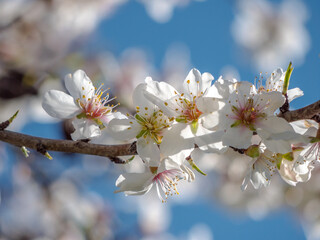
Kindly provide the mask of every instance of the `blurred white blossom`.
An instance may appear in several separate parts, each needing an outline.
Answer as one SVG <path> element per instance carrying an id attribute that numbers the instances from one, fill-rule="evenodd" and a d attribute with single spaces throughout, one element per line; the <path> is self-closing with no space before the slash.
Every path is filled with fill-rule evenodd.
<path id="1" fill-rule="evenodd" d="M 308 12 L 303 2 L 298 0 L 284 0 L 279 4 L 274 4 L 266 0 L 239 0 L 236 15 L 231 29 L 234 40 L 248 53 L 252 61 L 259 70 L 265 70 L 269 71 L 278 66 L 285 65 L 290 61 L 294 61 L 295 65 L 303 63 L 306 54 L 310 47 L 310 37 L 305 25 L 308 18 Z"/>

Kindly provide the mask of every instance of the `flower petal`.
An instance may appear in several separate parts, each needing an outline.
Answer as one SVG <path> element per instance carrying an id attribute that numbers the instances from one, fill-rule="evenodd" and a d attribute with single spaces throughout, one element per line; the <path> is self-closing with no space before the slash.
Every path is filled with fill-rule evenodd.
<path id="1" fill-rule="evenodd" d="M 150 101 L 154 104 L 158 106 L 164 113 L 165 114 L 170 117 L 175 116 L 179 116 L 180 112 L 178 114 L 176 110 L 176 109 L 180 110 L 181 108 L 176 102 L 179 98 L 179 93 L 170 85 L 164 82 L 158 82 L 154 81 L 149 77 L 147 78 L 146 79 L 147 87 L 145 91 L 144 92 L 144 96 Z"/>
<path id="2" fill-rule="evenodd" d="M 219 106 L 218 100 L 216 98 L 206 97 L 200 97 L 196 99 L 196 103 L 197 107 L 203 114 L 210 113 L 211 113 L 218 110 Z"/>
<path id="3" fill-rule="evenodd" d="M 81 112 L 81 110 L 75 103 L 73 98 L 69 95 L 63 92 L 56 90 L 49 90 L 49 91 L 45 93 L 42 104 L 42 106 L 47 113 L 51 116 L 56 118 L 65 119 L 73 118 L 74 117 Z"/>
<path id="4" fill-rule="evenodd" d="M 240 126 L 236 127 L 234 127 L 228 128 L 222 138 L 222 141 L 223 145 L 230 146 L 241 149 L 244 148 L 248 148 L 251 144 L 251 140 L 253 133 L 253 132 L 246 127 Z"/>
<path id="5" fill-rule="evenodd" d="M 136 108 L 137 106 L 137 113 L 143 116 L 151 116 L 157 107 L 145 97 L 143 93 L 146 90 L 147 84 L 143 83 L 141 84 L 139 84 L 135 89 L 133 93 L 133 103 Z"/>
<path id="6" fill-rule="evenodd" d="M 194 149 L 194 135 L 191 131 L 190 126 L 187 125 L 183 123 L 173 125 L 170 129 L 168 129 L 164 132 L 162 142 L 160 145 L 160 149 L 161 153 L 165 156 L 170 156 L 178 153 L 183 150 L 190 150 L 190 151 Z"/>
<path id="7" fill-rule="evenodd" d="M 290 89 L 287 91 L 288 101 L 290 102 L 295 99 L 304 95 L 303 91 L 299 88 L 292 88 L 294 89 Z"/>
<path id="8" fill-rule="evenodd" d="M 276 153 L 282 153 L 284 154 L 292 151 L 291 147 L 291 143 L 304 142 L 307 140 L 299 134 L 295 133 L 291 125 L 285 120 L 281 118 L 275 116 L 271 116 L 266 119 L 262 121 L 257 130 L 258 135 L 262 138 L 263 143 L 265 144 L 267 148 Z"/>
<path id="9" fill-rule="evenodd" d="M 198 96 L 201 95 L 201 91 L 202 79 L 200 72 L 196 69 L 195 68 L 191 70 L 184 81 L 183 85 L 185 92 L 189 97 L 189 99 L 193 99 L 194 96 Z"/>
<path id="10" fill-rule="evenodd" d="M 118 140 L 123 140 L 121 141 L 127 140 L 134 139 L 138 134 L 141 130 L 141 125 L 137 123 L 134 119 L 117 119 L 115 118 L 110 121 L 107 129 L 109 132 L 111 136 Z"/>
<path id="11" fill-rule="evenodd" d="M 96 125 L 92 120 L 81 118 L 83 119 L 79 119 L 77 118 L 72 121 L 73 127 L 74 125 L 75 130 L 71 135 L 72 139 L 75 140 L 86 139 L 100 136 L 101 135 L 101 131 L 98 125 Z"/>
<path id="12" fill-rule="evenodd" d="M 119 190 L 115 191 L 116 193 L 120 192 L 124 192 L 127 195 L 141 195 L 146 193 L 151 189 L 152 185 L 153 185 L 151 180 L 152 180 L 153 175 L 149 172 L 145 172 L 147 173 L 125 173 L 119 176 L 117 180 L 116 181 L 116 186 L 120 188 Z"/>
<path id="13" fill-rule="evenodd" d="M 146 139 L 142 137 L 137 140 L 137 151 L 142 160 L 143 160 L 147 162 L 149 166 L 157 166 L 159 165 L 160 157 L 160 151 L 158 146 L 153 140 L 148 137 Z"/>
<path id="14" fill-rule="evenodd" d="M 70 94 L 75 100 L 80 99 L 86 98 L 86 99 L 90 98 L 94 95 L 95 91 L 95 89 L 90 79 L 83 70 L 77 70 L 73 75 L 69 74 L 65 76 L 65 85 L 67 89 Z"/>
<path id="15" fill-rule="evenodd" d="M 196 135 L 195 140 L 195 142 L 199 148 L 203 151 L 221 153 L 227 150 L 227 146 L 223 145 L 222 142 L 222 136 L 224 135 L 224 131 L 211 131 L 199 125 Z"/>

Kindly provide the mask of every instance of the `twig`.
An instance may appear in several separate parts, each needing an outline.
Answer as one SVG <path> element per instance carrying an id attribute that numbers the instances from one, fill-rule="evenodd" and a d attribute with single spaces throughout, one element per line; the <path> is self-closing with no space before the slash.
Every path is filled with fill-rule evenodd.
<path id="1" fill-rule="evenodd" d="M 318 101 L 303 108 L 292 111 L 288 111 L 284 113 L 279 113 L 278 116 L 283 118 L 289 122 L 306 119 L 311 119 L 316 115 L 320 113 L 320 100 L 318 100 Z"/>
<path id="2" fill-rule="evenodd" d="M 133 155 L 137 154 L 136 150 L 136 146 L 135 142 L 133 143 L 118 145 L 107 145 L 87 143 L 81 141 L 63 140 L 57 140 L 37 137 L 14 132 L 5 130 L 0 131 L 0 141 L 6 142 L 15 146 L 20 147 L 24 146 L 30 149 L 35 149 L 33 150 L 39 151 L 39 146 L 40 146 L 47 151 L 55 151 L 71 153 L 76 153 L 109 157 L 113 158 L 118 156 Z"/>

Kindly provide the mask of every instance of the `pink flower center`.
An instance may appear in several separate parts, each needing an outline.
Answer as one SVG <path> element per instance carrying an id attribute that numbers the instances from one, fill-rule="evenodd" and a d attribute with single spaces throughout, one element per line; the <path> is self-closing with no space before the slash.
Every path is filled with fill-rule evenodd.
<path id="1" fill-rule="evenodd" d="M 252 98 L 250 98 L 246 100 L 247 101 L 243 105 L 238 102 L 238 106 L 232 106 L 232 111 L 233 115 L 231 116 L 226 116 L 232 119 L 236 120 L 232 125 L 232 127 L 236 127 L 236 126 L 240 125 L 248 127 L 252 130 L 254 131 L 255 129 L 254 127 L 258 120 L 264 117 L 265 117 L 265 113 L 262 112 L 263 107 L 256 103 L 254 101 Z"/>
<path id="2" fill-rule="evenodd" d="M 158 195 L 162 202 L 165 202 L 169 195 L 171 195 L 175 194 L 179 195 L 179 193 L 176 187 L 177 187 L 178 182 L 182 179 L 186 179 L 185 173 L 182 171 L 178 169 L 169 169 L 171 170 L 166 170 L 155 175 L 152 181 L 152 182 L 156 184 L 157 188 Z M 165 200 L 164 201 L 163 194 L 164 193 Z M 160 190 L 162 190 L 162 194 Z"/>
<path id="3" fill-rule="evenodd" d="M 112 109 L 120 104 L 117 104 L 116 106 L 112 105 L 105 105 L 109 102 L 115 99 L 116 97 L 109 99 L 109 93 L 108 93 L 103 97 L 102 97 L 104 94 L 108 89 L 104 91 L 101 88 L 102 84 L 99 88 L 94 94 L 92 98 L 88 98 L 84 95 L 83 95 L 81 100 L 79 99 L 78 98 L 78 102 L 83 111 L 79 116 L 81 117 L 85 117 L 91 119 L 100 119 L 104 117 L 106 115 L 112 112 Z"/>

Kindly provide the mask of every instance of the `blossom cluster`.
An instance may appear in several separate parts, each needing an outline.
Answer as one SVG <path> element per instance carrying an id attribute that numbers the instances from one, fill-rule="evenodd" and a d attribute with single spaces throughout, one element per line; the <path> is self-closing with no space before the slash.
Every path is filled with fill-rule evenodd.
<path id="1" fill-rule="evenodd" d="M 320 145 L 319 140 L 320 136 L 319 123 L 311 120 L 303 120 L 290 123 L 277 115 L 278 109 L 288 104 L 294 99 L 304 94 L 299 88 L 287 89 L 288 83 L 292 69 L 289 67 L 287 71 L 276 69 L 265 82 L 261 81 L 256 85 L 246 81 L 224 80 L 221 76 L 215 81 L 210 73 L 201 73 L 196 69 L 192 69 L 183 82 L 183 91 L 179 91 L 166 82 L 158 82 L 149 77 L 135 88 L 132 97 L 136 112 L 126 115 L 113 111 L 114 105 L 109 104 L 114 98 L 109 99 L 109 94 L 101 88 L 96 89 L 86 74 L 81 70 L 76 71 L 73 75 L 67 75 L 65 79 L 65 85 L 70 95 L 56 90 L 50 90 L 44 96 L 43 107 L 49 115 L 57 118 L 66 119 L 73 118 L 74 133 L 71 134 L 73 140 L 90 139 L 101 135 L 103 129 L 116 140 L 125 141 L 136 141 L 137 151 L 145 167 L 143 173 L 122 173 L 116 181 L 117 192 L 123 192 L 127 195 L 140 195 L 148 193 L 154 187 L 157 191 L 159 197 L 164 203 L 169 195 L 179 194 L 177 186 L 181 180 L 192 182 L 195 178 L 194 170 L 203 175 L 207 175 L 197 165 L 197 152 L 225 154 L 229 154 L 230 149 L 252 158 L 247 167 L 247 172 L 241 185 L 244 191 L 250 182 L 255 189 L 269 185 L 272 177 L 277 171 L 288 184 L 295 186 L 298 182 L 304 182 L 309 180 L 315 162 L 319 161 Z"/>

